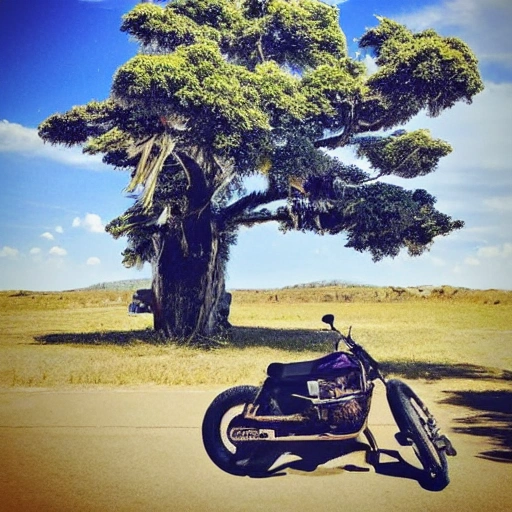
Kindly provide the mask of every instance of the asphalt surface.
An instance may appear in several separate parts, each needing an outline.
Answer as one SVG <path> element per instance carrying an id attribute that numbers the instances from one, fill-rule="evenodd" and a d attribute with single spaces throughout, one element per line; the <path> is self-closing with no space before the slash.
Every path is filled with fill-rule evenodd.
<path id="1" fill-rule="evenodd" d="M 508 511 L 512 509 L 512 464 L 485 459 L 479 455 L 492 447 L 490 439 L 471 435 L 450 433 L 456 417 L 464 413 L 462 408 L 428 402 L 435 397 L 435 389 L 428 385 L 413 383 L 414 388 L 436 413 L 458 450 L 458 456 L 450 459 L 451 484 L 441 492 L 433 492 L 421 486 L 409 464 L 396 458 L 398 449 L 404 461 L 415 462 L 409 448 L 400 448 L 393 437 L 396 430 L 381 388 L 376 391 L 369 423 L 381 449 L 386 451 L 378 470 L 365 463 L 364 451 L 356 451 L 339 457 L 335 454 L 300 459 L 284 455 L 277 463 L 282 467 L 274 476 L 266 478 L 237 477 L 224 473 L 211 463 L 203 447 L 200 428 L 205 409 L 220 390 L 168 389 L 157 388 L 81 390 L 26 390 L 0 391 L 0 511 L 10 511 L 235 511 L 324 512 L 345 510 L 359 512 Z"/>

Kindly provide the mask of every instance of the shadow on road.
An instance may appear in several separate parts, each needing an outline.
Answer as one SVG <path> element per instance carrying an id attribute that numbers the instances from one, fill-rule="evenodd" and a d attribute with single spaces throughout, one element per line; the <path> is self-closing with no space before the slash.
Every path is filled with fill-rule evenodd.
<path id="1" fill-rule="evenodd" d="M 486 438 L 495 448 L 487 451 L 481 452 L 479 456 L 492 461 L 512 463 L 512 391 L 500 390 L 502 391 L 457 391 L 447 392 L 448 396 L 442 403 L 471 409 L 472 415 L 456 419 L 457 426 L 452 430 L 458 433 L 467 434 Z"/>
<path id="2" fill-rule="evenodd" d="M 366 452 L 366 459 L 376 473 L 395 478 L 407 479 L 417 481 L 424 489 L 432 491 L 439 491 L 443 489 L 426 477 L 425 472 L 418 467 L 413 466 L 403 459 L 400 453 L 395 450 L 380 449 L 378 459 L 367 444 L 356 441 L 346 441 L 339 443 L 328 442 L 330 443 L 310 445 L 303 443 L 287 444 L 290 453 L 299 458 L 279 465 L 266 472 L 251 476 L 262 478 L 269 478 L 287 475 L 288 471 L 310 473 L 314 472 L 321 476 L 327 473 L 334 473 L 343 471 L 352 472 L 370 472 L 370 467 L 366 465 L 344 464 L 334 467 L 319 467 L 339 457 L 345 456 L 355 452 L 362 451 Z M 278 453 L 275 458 L 282 454 Z"/>

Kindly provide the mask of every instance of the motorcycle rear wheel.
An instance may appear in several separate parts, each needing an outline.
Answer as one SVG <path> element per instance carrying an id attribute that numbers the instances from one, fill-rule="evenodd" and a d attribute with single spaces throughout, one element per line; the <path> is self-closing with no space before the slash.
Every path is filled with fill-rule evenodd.
<path id="1" fill-rule="evenodd" d="M 445 450 L 437 448 L 427 425 L 427 417 L 423 403 L 412 389 L 407 384 L 395 379 L 387 382 L 386 388 L 388 400 L 394 418 L 401 432 L 412 444 L 414 450 L 425 471 L 428 486 L 436 490 L 441 490 L 449 484 L 448 467 Z"/>
<path id="2" fill-rule="evenodd" d="M 202 426 L 202 435 L 205 448 L 210 458 L 219 468 L 228 473 L 240 476 L 255 476 L 263 474 L 274 463 L 278 456 L 274 448 L 259 442 L 242 443 L 235 445 L 229 438 L 228 427 L 235 418 L 243 413 L 244 407 L 254 401 L 260 388 L 253 386 L 238 386 L 229 389 L 217 396 L 206 411 Z"/>

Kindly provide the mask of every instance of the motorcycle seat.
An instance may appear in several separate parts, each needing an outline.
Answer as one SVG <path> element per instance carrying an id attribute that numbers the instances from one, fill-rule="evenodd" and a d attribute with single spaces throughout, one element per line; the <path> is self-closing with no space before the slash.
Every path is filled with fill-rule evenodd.
<path id="1" fill-rule="evenodd" d="M 350 354 L 343 352 L 335 352 L 314 360 L 286 363 L 271 363 L 267 369 L 267 375 L 271 378 L 278 380 L 292 380 L 308 378 L 312 378 L 337 374 L 345 370 L 347 371 L 359 369 L 359 365 Z"/>

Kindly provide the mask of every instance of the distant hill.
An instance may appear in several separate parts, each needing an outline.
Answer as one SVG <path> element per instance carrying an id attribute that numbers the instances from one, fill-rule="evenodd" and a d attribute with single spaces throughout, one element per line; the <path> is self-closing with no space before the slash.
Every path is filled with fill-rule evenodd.
<path id="1" fill-rule="evenodd" d="M 134 290 L 142 288 L 151 288 L 151 279 L 130 279 L 128 280 L 124 280 L 99 283 L 83 289 L 86 290 L 108 290 L 117 291 Z"/>
<path id="2" fill-rule="evenodd" d="M 123 280 L 98 283 L 83 289 L 85 290 L 107 290 L 118 291 L 133 290 L 143 288 L 151 288 L 151 279 L 137 279 Z M 372 286 L 370 285 L 365 285 L 358 283 L 336 280 L 320 281 L 291 285 L 283 287 L 282 289 L 320 288 L 335 286 L 345 287 L 354 286 Z"/>
<path id="3" fill-rule="evenodd" d="M 443 286 L 437 287 L 430 285 L 425 285 L 408 287 L 380 286 L 373 285 L 341 280 L 325 280 L 323 281 L 317 281 L 286 286 L 279 288 L 273 288 L 273 290 L 291 290 L 321 289 L 330 287 L 351 288 L 391 288 L 394 292 L 401 294 L 407 291 L 413 291 L 413 293 L 428 294 L 436 288 L 443 288 Z M 71 291 L 94 290 L 123 291 L 130 291 L 143 288 L 151 288 L 151 278 L 142 278 L 140 279 L 132 279 L 98 283 L 82 289 Z M 460 291 L 469 290 L 468 288 L 459 287 L 455 288 Z M 229 291 L 249 291 L 251 290 L 233 289 L 229 289 Z M 265 288 L 259 291 L 267 291 Z"/>
<path id="4" fill-rule="evenodd" d="M 350 287 L 359 286 L 368 287 L 372 287 L 372 285 L 358 283 L 349 281 L 337 280 L 325 280 L 321 281 L 317 281 L 286 286 L 282 289 L 312 288 L 321 288 L 337 286 L 338 287 Z"/>

